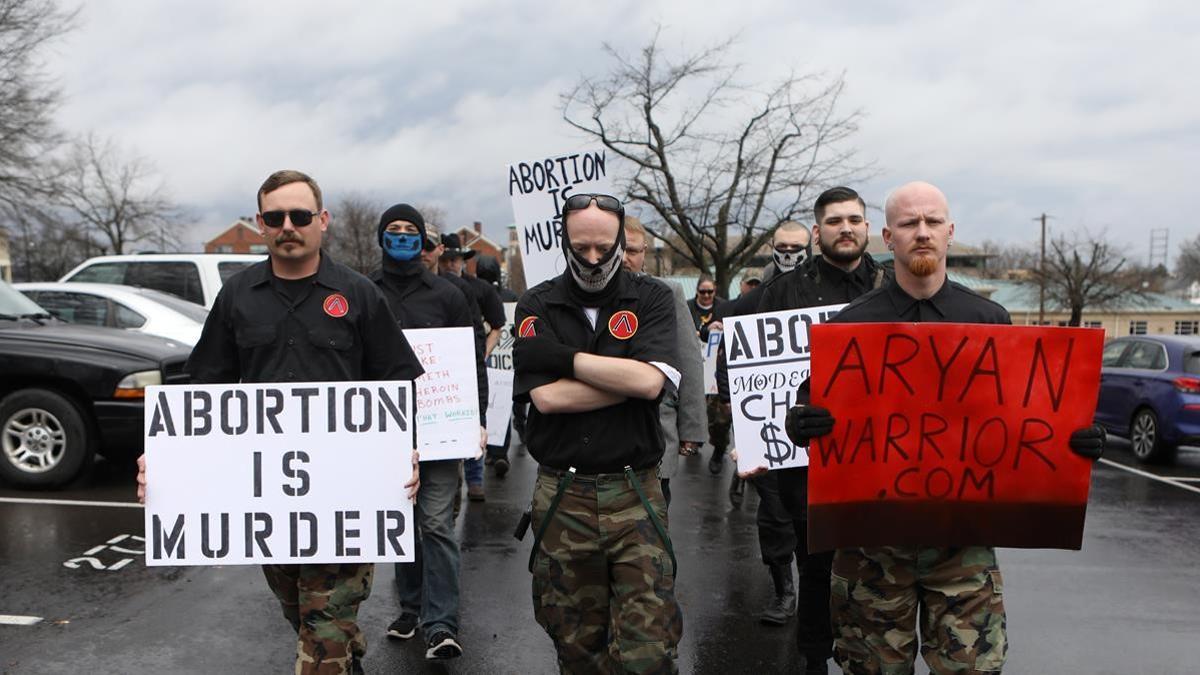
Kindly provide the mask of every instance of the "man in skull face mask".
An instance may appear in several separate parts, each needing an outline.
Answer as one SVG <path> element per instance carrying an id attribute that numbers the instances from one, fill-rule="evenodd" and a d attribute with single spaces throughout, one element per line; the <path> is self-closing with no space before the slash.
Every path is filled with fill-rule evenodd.
<path id="1" fill-rule="evenodd" d="M 657 409 L 665 390 L 678 387 L 675 309 L 671 290 L 659 281 L 623 270 L 623 208 L 618 200 L 608 195 L 576 194 L 563 205 L 563 242 L 567 271 L 527 291 L 517 306 L 514 399 L 533 402 L 526 428 L 527 449 L 540 465 L 533 497 L 532 516 L 535 538 L 530 560 L 535 617 L 554 641 L 561 672 L 674 672 L 683 619 L 674 595 L 675 560 L 667 529 L 666 505 L 656 471 L 665 447 Z"/>

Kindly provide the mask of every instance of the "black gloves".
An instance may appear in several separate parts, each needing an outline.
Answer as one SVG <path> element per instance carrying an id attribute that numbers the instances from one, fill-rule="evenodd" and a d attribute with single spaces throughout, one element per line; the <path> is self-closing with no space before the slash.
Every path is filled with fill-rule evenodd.
<path id="1" fill-rule="evenodd" d="M 828 410 L 822 407 L 811 405 L 798 405 L 789 409 L 786 418 L 785 426 L 787 435 L 794 444 L 806 447 L 810 439 L 826 435 L 832 430 L 834 419 Z"/>
<path id="2" fill-rule="evenodd" d="M 540 336 L 518 337 L 514 349 L 514 367 L 535 372 L 544 373 L 564 378 L 574 378 L 574 357 L 580 350 L 562 344 L 549 337 Z"/>
<path id="3" fill-rule="evenodd" d="M 1072 433 L 1069 440 L 1069 446 L 1073 452 L 1083 457 L 1094 460 L 1100 458 L 1106 444 L 1107 435 L 1103 427 L 1095 424 L 1079 429 Z"/>

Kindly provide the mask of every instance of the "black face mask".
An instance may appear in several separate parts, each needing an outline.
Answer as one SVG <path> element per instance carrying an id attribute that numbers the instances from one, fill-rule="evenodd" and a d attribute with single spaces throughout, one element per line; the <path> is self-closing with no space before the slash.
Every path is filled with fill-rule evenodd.
<path id="1" fill-rule="evenodd" d="M 599 261 L 593 264 L 577 254 L 571 246 L 567 229 L 564 222 L 562 242 L 572 288 L 580 294 L 576 298 L 588 304 L 584 306 L 599 306 L 615 292 L 624 257 L 625 237 L 623 226 L 619 226 L 616 242 Z"/>

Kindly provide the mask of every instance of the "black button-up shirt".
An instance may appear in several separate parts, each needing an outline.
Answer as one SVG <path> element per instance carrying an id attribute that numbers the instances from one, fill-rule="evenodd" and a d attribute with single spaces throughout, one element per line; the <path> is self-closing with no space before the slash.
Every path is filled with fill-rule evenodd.
<path id="1" fill-rule="evenodd" d="M 874 288 L 881 286 L 891 275 L 868 254 L 864 255 L 854 270 L 847 272 L 827 262 L 823 256 L 816 256 L 807 260 L 792 271 L 775 277 L 763 286 L 764 290 L 756 311 L 764 312 L 848 303 Z"/>
<path id="2" fill-rule="evenodd" d="M 664 284 L 647 276 L 621 271 L 617 296 L 600 309 L 594 329 L 581 306 L 568 295 L 563 275 L 542 283 L 526 292 L 520 299 L 514 316 L 518 341 L 523 328 L 592 354 L 651 362 L 662 362 L 678 370 L 673 292 Z M 656 466 L 661 459 L 665 445 L 658 416 L 658 401 L 629 398 L 620 403 L 590 412 L 543 414 L 531 406 L 526 427 L 526 440 L 531 455 L 542 465 L 562 470 L 572 467 L 585 474 L 619 472 L 627 465 L 639 470 Z M 559 379 L 544 373 L 527 371 L 518 358 L 515 364 L 514 399 L 529 402 L 529 391 Z M 625 309 L 636 317 L 636 330 L 626 339 L 617 338 L 632 326 L 627 317 L 612 316 Z"/>
<path id="3" fill-rule="evenodd" d="M 291 300 L 275 286 L 269 260 L 257 263 L 230 278 L 221 289 L 186 366 L 193 382 L 202 383 L 398 380 L 412 380 L 424 373 L 420 363 L 400 331 L 381 292 L 369 279 L 338 263 L 322 252 L 318 270 L 308 289 Z"/>
<path id="4" fill-rule="evenodd" d="M 1006 309 L 998 303 L 979 295 L 962 285 L 946 279 L 940 289 L 929 299 L 916 299 L 903 290 L 895 280 L 891 279 L 881 287 L 861 296 L 832 318 L 830 322 L 847 323 L 886 322 L 939 322 L 958 323 L 1011 324 L 1011 319 Z"/>

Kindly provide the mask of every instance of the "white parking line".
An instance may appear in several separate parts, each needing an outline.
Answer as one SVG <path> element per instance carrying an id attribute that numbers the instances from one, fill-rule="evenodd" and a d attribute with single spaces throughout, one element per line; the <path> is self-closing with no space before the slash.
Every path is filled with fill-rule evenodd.
<path id="1" fill-rule="evenodd" d="M 127 508 L 143 508 L 142 504 L 136 503 L 75 500 L 51 499 L 43 499 L 0 497 L 0 503 L 35 504 L 61 505 L 74 506 L 93 506 Z"/>
<path id="2" fill-rule="evenodd" d="M 42 617 L 13 615 L 4 615 L 0 614 L 0 625 L 33 625 L 43 620 Z"/>
<path id="3" fill-rule="evenodd" d="M 1179 482 L 1177 480 L 1163 477 L 1144 471 L 1110 460 L 1101 458 L 1098 461 L 1110 466 L 1121 469 L 1134 474 L 1199 494 L 1200 494 L 1200 488 Z"/>

